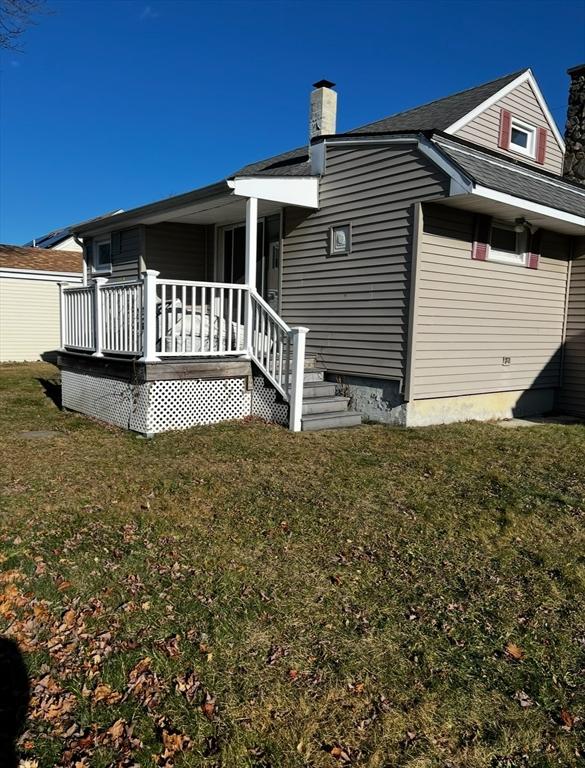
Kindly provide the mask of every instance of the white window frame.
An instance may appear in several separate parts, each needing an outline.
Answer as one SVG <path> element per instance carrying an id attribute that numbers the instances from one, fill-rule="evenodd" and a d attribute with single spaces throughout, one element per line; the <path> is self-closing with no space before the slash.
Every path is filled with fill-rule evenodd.
<path id="1" fill-rule="evenodd" d="M 101 274 L 106 273 L 112 273 L 111 236 L 109 235 L 105 237 L 94 238 L 92 245 L 92 272 Z M 106 264 L 98 264 L 98 250 L 99 246 L 107 243 L 110 247 L 110 261 Z"/>
<path id="2" fill-rule="evenodd" d="M 515 266 L 525 267 L 527 265 L 528 251 L 528 240 L 526 230 L 521 231 L 517 231 L 515 225 L 497 220 L 492 222 L 490 229 L 489 244 L 487 256 L 487 260 Z M 508 230 L 514 232 L 516 237 L 516 250 L 513 252 L 496 249 L 492 247 L 492 234 L 494 228 Z"/>
<path id="3" fill-rule="evenodd" d="M 521 154 L 534 159 L 536 155 L 536 127 L 530 125 L 512 116 L 510 126 L 510 140 L 509 147 L 511 151 Z M 514 129 L 521 131 L 527 134 L 527 148 L 514 143 L 512 139 L 512 133 Z"/>

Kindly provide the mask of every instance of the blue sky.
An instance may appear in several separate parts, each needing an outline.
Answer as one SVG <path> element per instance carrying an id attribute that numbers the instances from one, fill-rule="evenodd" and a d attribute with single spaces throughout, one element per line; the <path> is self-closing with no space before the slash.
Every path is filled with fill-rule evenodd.
<path id="1" fill-rule="evenodd" d="M 565 70 L 585 60 L 585 0 L 428 2 L 424 0 L 385 2 L 252 2 L 139 1 L 47 0 L 48 11 L 22 39 L 23 53 L 4 53 L 1 60 L 0 199 L 0 241 L 20 243 L 49 230 L 117 208 L 126 209 L 215 181 L 249 162 L 304 144 L 307 136 L 308 100 L 311 83 L 324 77 L 336 81 L 339 94 L 338 130 L 344 130 L 528 66 L 532 67 L 561 130 L 564 126 L 568 81 Z"/>

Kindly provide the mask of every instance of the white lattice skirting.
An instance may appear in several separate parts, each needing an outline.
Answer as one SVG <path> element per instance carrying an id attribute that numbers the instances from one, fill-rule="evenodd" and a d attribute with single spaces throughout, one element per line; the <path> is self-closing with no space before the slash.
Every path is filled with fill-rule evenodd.
<path id="1" fill-rule="evenodd" d="M 288 417 L 288 406 L 284 403 L 278 403 L 276 391 L 266 383 L 263 377 L 254 377 L 254 391 L 246 390 L 246 377 L 235 377 L 220 379 L 195 379 L 148 382 L 137 384 L 111 378 L 88 375 L 62 370 L 62 401 L 65 408 L 83 413 L 105 422 L 145 434 L 151 434 L 188 428 L 194 426 L 241 419 L 251 414 L 286 425 Z"/>
<path id="2" fill-rule="evenodd" d="M 266 382 L 263 376 L 253 376 L 252 409 L 252 415 L 262 418 L 268 421 L 284 425 L 288 424 L 289 410 L 287 403 L 279 402 L 279 398 L 276 390 Z"/>

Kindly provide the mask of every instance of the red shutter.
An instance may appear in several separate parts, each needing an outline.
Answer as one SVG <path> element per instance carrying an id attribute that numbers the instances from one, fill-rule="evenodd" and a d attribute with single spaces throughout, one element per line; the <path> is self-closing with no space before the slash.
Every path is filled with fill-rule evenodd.
<path id="1" fill-rule="evenodd" d="M 536 139 L 536 150 L 535 154 L 536 160 L 539 164 L 544 164 L 546 154 L 547 132 L 546 128 L 539 127 L 537 130 Z"/>
<path id="2" fill-rule="evenodd" d="M 530 249 L 527 255 L 526 267 L 530 269 L 538 269 L 541 247 L 541 229 L 537 229 L 530 237 Z"/>
<path id="3" fill-rule="evenodd" d="M 510 146 L 511 128 L 511 113 L 505 109 L 501 109 L 500 118 L 499 136 L 498 145 L 500 148 L 508 150 Z"/>
<path id="4" fill-rule="evenodd" d="M 475 234 L 472 251 L 472 259 L 485 261 L 487 259 L 489 250 L 489 243 L 491 224 L 491 217 L 481 214 L 476 216 L 476 221 Z"/>

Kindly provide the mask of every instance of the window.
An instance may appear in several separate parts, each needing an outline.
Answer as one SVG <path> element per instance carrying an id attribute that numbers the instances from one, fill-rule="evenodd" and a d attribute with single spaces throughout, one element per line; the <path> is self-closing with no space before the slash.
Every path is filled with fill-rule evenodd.
<path id="1" fill-rule="evenodd" d="M 351 252 L 351 224 L 343 224 L 345 225 L 333 226 L 330 228 L 329 249 L 329 255 L 343 255 Z"/>
<path id="2" fill-rule="evenodd" d="M 521 154 L 534 158 L 536 145 L 536 130 L 535 128 L 520 121 L 515 118 L 511 118 L 510 141 L 510 149 Z"/>
<path id="3" fill-rule="evenodd" d="M 93 272 L 110 272 L 112 267 L 111 260 L 111 241 L 109 236 L 106 238 L 94 240 L 93 255 Z"/>
<path id="4" fill-rule="evenodd" d="M 526 265 L 527 252 L 527 233 L 524 227 L 519 227 L 501 222 L 494 222 L 491 227 L 490 238 L 490 245 L 488 259 L 494 261 L 523 266 Z"/>

